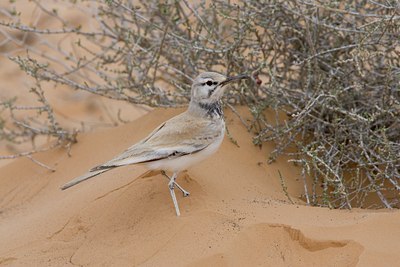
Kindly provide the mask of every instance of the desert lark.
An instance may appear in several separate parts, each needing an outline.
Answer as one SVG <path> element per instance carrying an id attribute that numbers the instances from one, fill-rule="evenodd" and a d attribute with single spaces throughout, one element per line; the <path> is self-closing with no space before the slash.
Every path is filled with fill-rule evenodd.
<path id="1" fill-rule="evenodd" d="M 231 82 L 247 78 L 247 75 L 242 75 L 231 77 L 227 77 L 221 74 L 213 72 L 204 72 L 194 79 L 191 90 L 191 99 L 188 109 L 184 112 L 170 119 L 159 126 L 144 139 L 130 147 L 122 153 L 104 164 L 94 167 L 87 173 L 69 182 L 60 188 L 64 190 L 81 182 L 117 167 L 133 164 L 145 163 L 150 170 L 162 170 L 162 172 L 169 180 L 168 186 L 176 212 L 178 217 L 180 213 L 174 190 L 175 186 L 183 192 L 184 196 L 188 196 L 190 193 L 183 189 L 176 181 L 179 172 L 186 169 L 190 166 L 201 161 L 217 151 L 224 137 L 225 125 L 221 103 L 221 98 L 227 85 Z M 172 171 L 172 176 L 168 177 L 164 171 Z"/>

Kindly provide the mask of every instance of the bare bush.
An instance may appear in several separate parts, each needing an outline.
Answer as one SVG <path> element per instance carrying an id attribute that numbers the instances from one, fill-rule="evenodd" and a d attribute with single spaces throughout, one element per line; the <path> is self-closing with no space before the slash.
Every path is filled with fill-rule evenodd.
<path id="1" fill-rule="evenodd" d="M 40 83 L 45 82 L 67 85 L 73 89 L 86 91 L 109 98 L 157 107 L 173 107 L 186 104 L 189 99 L 191 78 L 203 70 L 216 70 L 229 74 L 258 72 L 265 82 L 261 87 L 249 81 L 227 95 L 228 104 L 247 104 L 255 118 L 245 126 L 254 133 L 254 144 L 273 141 L 277 144 L 270 158 L 271 162 L 281 154 L 288 154 L 303 170 L 305 200 L 309 204 L 337 208 L 348 207 L 399 207 L 400 177 L 400 94 L 399 90 L 400 80 L 400 4 L 396 1 L 351 0 L 343 1 L 277 1 L 258 1 L 248 0 L 235 4 L 225 1 L 200 1 L 196 4 L 186 0 L 165 2 L 153 1 L 134 2 L 121 0 L 64 2 L 92 17 L 92 28 L 73 26 L 54 10 L 48 9 L 37 0 L 37 8 L 60 23 L 58 28 L 44 29 L 20 23 L 17 11 L 2 9 L 7 18 L 1 21 L 2 44 L 13 42 L 30 52 L 11 59 L 38 82 L 33 92 L 44 105 L 37 110 L 48 112 L 47 120 L 42 120 L 44 130 L 38 131 L 30 121 L 13 120 L 15 130 L 11 131 L 0 123 L 0 137 L 13 141 L 18 136 L 31 138 L 40 133 L 54 135 L 60 140 L 71 142 L 73 135 L 60 127 L 51 111 L 51 105 L 41 98 Z M 9 34 L 9 30 L 17 30 L 39 40 L 57 55 L 44 55 L 36 46 L 24 43 Z M 66 35 L 76 40 L 74 53 L 62 46 L 49 42 L 45 36 Z M 268 121 L 264 116 L 266 110 L 273 108 L 277 115 L 276 121 Z M 4 101 L 3 107 L 10 110 L 18 110 L 11 101 Z M 283 121 L 278 117 L 282 111 L 289 116 Z M 380 201 L 370 201 L 376 196 Z"/>

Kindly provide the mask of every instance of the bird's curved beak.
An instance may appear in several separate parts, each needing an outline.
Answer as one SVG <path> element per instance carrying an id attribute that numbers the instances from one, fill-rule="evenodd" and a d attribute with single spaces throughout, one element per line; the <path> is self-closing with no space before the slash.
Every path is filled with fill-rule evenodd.
<path id="1" fill-rule="evenodd" d="M 243 74 L 241 75 L 233 76 L 226 78 L 227 79 L 223 81 L 218 85 L 222 87 L 232 82 L 243 79 L 249 79 L 250 77 L 250 76 Z"/>

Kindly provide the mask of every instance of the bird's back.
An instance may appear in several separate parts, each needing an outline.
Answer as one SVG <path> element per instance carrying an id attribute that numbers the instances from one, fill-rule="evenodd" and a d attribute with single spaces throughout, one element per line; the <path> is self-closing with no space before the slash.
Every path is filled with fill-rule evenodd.
<path id="1" fill-rule="evenodd" d="M 113 159 L 103 164 L 92 169 L 94 170 L 138 163 L 153 162 L 159 160 L 166 159 L 170 159 L 199 152 L 223 137 L 225 125 L 223 119 L 216 119 L 198 116 L 187 111 L 172 118 L 159 126 L 148 136 L 138 143 L 132 146 Z"/>

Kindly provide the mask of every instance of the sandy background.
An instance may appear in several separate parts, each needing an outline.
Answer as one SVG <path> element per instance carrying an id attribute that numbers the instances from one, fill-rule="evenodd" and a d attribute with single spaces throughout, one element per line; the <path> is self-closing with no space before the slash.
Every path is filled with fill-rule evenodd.
<path id="1" fill-rule="evenodd" d="M 177 181 L 192 194 L 187 199 L 177 194 L 182 216 L 176 217 L 167 187 L 167 180 L 159 174 L 147 175 L 144 166 L 128 166 L 111 171 L 65 191 L 58 190 L 61 185 L 92 167 L 109 159 L 145 136 L 161 122 L 179 113 L 182 109 L 158 109 L 150 111 L 63 88 L 45 89 L 50 100 L 57 104 L 57 113 L 61 121 L 70 127 L 76 127 L 82 120 L 89 121 L 88 133 L 78 135 L 78 143 L 72 147 L 71 158 L 62 148 L 35 156 L 38 160 L 56 168 L 56 172 L 50 172 L 26 158 L 0 164 L 0 266 L 191 266 L 400 266 L 399 242 L 400 236 L 400 215 L 399 211 L 347 210 L 332 210 L 305 206 L 299 197 L 302 192 L 299 170 L 282 157 L 269 166 L 265 160 L 274 145 L 266 143 L 261 150 L 252 144 L 250 136 L 237 117 L 227 110 L 226 119 L 232 137 L 237 140 L 239 148 L 226 137 L 220 149 L 213 157 L 181 174 Z M 29 101 L 26 88 L 27 78 L 14 64 L 1 56 L 0 61 L 0 97 L 3 99 L 18 92 L 21 98 Z M 295 204 L 290 203 L 281 189 L 278 170 L 282 173 Z M 132 122 L 120 125 L 114 116 L 120 108 L 123 118 Z M 13 152 L 16 148 L 0 144 L 2 154 Z M 240 109 L 242 116 L 248 116 L 246 110 Z"/>

